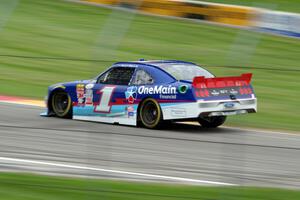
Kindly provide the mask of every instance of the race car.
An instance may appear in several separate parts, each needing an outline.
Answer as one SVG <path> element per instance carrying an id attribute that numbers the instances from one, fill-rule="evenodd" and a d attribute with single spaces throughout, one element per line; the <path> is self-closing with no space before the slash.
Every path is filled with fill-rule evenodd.
<path id="1" fill-rule="evenodd" d="M 149 61 L 141 60 L 132 62 L 120 62 L 116 63 L 95 78 L 90 80 L 84 80 L 72 82 L 55 84 L 48 88 L 48 94 L 46 98 L 47 111 L 41 116 L 54 116 L 62 118 L 71 118 L 77 120 L 82 120 L 93 121 L 116 124 L 133 125 L 134 126 L 141 125 L 147 128 L 158 128 L 166 122 L 175 121 L 198 121 L 203 127 L 212 128 L 218 127 L 224 123 L 228 115 L 234 115 L 250 113 L 255 113 L 257 110 L 257 100 L 250 82 L 253 74 L 247 73 L 240 76 L 224 77 L 216 77 L 211 73 L 205 69 L 191 62 L 169 60 Z"/>

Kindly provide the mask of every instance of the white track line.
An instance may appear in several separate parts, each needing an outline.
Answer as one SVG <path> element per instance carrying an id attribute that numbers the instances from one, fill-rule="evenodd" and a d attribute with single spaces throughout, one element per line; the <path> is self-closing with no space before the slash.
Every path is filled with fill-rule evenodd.
<path id="1" fill-rule="evenodd" d="M 161 175 L 149 174 L 132 172 L 116 170 L 112 170 L 108 169 L 91 167 L 73 165 L 67 164 L 55 163 L 40 161 L 30 160 L 24 159 L 20 159 L 4 157 L 0 157 L 0 161 L 12 162 L 23 163 L 41 165 L 52 166 L 66 168 L 83 170 L 87 170 L 105 172 L 119 174 L 137 176 L 149 178 L 154 178 L 164 180 L 168 180 L 186 182 L 202 184 L 214 185 L 231 186 L 236 186 L 236 184 L 227 183 L 223 182 L 208 181 L 204 180 L 185 178 Z"/>

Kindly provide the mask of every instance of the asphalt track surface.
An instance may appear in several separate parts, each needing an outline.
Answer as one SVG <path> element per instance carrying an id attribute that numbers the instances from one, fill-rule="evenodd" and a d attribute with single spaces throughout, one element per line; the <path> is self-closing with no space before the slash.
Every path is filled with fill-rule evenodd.
<path id="1" fill-rule="evenodd" d="M 300 188 L 300 135 L 253 131 L 229 128 L 205 129 L 195 125 L 177 124 L 171 125 L 163 130 L 153 130 L 124 126 L 51 118 L 43 118 L 38 115 L 44 109 L 39 107 L 0 103 L 0 171 L 18 171 L 70 176 L 78 176 L 98 178 L 135 180 L 210 185 L 221 185 L 232 184 L 237 185 Z"/>

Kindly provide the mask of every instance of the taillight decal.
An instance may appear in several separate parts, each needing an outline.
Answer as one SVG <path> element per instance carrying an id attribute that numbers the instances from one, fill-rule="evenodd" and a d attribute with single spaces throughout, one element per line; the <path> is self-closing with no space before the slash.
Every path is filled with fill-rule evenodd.
<path id="1" fill-rule="evenodd" d="M 210 96 L 210 92 L 206 89 L 198 89 L 195 91 L 196 97 L 209 97 Z"/>
<path id="2" fill-rule="evenodd" d="M 244 87 L 242 88 L 240 88 L 240 93 L 241 95 L 248 94 L 252 94 L 253 93 L 251 88 L 249 87 L 245 87 L 247 88 Z"/>

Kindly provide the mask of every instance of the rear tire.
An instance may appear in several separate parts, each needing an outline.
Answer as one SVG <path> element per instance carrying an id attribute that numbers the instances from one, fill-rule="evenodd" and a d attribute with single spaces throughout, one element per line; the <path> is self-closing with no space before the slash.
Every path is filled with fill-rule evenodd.
<path id="1" fill-rule="evenodd" d="M 72 118 L 72 103 L 71 98 L 67 92 L 63 91 L 57 91 L 52 95 L 51 102 L 52 109 L 55 115 L 56 116 L 62 118 Z"/>
<path id="2" fill-rule="evenodd" d="M 199 116 L 198 121 L 202 127 L 207 128 L 215 128 L 223 124 L 226 120 L 226 116 L 216 116 L 212 117 L 200 117 Z"/>
<path id="3" fill-rule="evenodd" d="M 141 103 L 141 107 L 139 110 L 139 118 L 143 126 L 150 129 L 155 129 L 161 127 L 163 119 L 161 109 L 158 103 L 154 99 L 150 98 L 145 100 Z"/>

